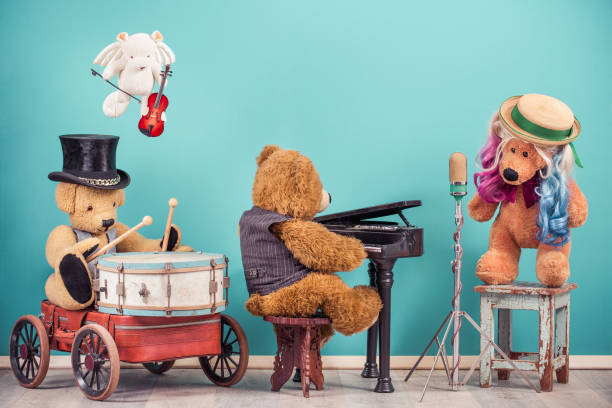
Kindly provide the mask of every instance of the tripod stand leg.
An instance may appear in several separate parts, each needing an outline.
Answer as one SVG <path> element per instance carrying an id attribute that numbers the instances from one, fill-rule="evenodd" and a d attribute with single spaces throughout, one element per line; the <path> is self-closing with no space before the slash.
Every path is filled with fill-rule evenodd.
<path id="1" fill-rule="evenodd" d="M 448 356 L 446 350 L 445 345 L 440 343 L 437 337 L 436 338 L 436 342 L 438 346 L 441 350 L 441 354 L 443 365 L 449 381 L 449 385 L 452 385 L 452 381 L 451 374 L 448 367 Z"/>
<path id="2" fill-rule="evenodd" d="M 540 391 L 529 379 L 514 363 L 500 347 L 488 336 L 483 332 L 479 326 L 467 313 L 463 312 L 463 316 L 473 325 L 476 330 L 480 332 L 481 336 L 484 336 L 485 338 L 495 349 L 512 367 L 528 384 L 533 390 L 539 393 Z"/>
<path id="3" fill-rule="evenodd" d="M 419 400 L 421 403 L 423 399 L 429 384 L 431 377 L 436 365 L 438 359 L 441 353 L 442 349 L 443 348 L 439 348 L 437 353 L 434 359 L 434 361 L 427 378 L 426 383 L 424 387 L 421 395 Z M 443 338 L 441 342 L 443 345 L 446 341 L 447 337 L 449 330 L 452 324 L 452 319 L 448 324 L 445 331 Z M 451 313 L 452 316 L 455 313 Z"/>
<path id="4" fill-rule="evenodd" d="M 408 381 L 408 380 L 416 369 L 434 342 L 435 341 L 449 319 L 451 317 L 452 311 L 450 311 L 426 347 L 413 366 L 410 371 L 405 378 L 404 381 Z"/>
<path id="5" fill-rule="evenodd" d="M 463 381 L 459 384 L 462 386 L 466 385 L 475 370 L 475 369 L 478 364 L 486 354 L 488 352 L 491 345 L 492 344 L 488 343 L 479 356 L 473 363 L 469 370 L 464 377 Z"/>

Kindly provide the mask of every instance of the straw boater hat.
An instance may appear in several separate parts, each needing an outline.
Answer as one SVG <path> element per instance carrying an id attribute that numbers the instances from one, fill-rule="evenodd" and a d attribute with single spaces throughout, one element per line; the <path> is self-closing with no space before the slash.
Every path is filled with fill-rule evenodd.
<path id="1" fill-rule="evenodd" d="M 502 126 L 515 137 L 531 143 L 550 146 L 570 144 L 577 163 L 580 167 L 580 162 L 577 156 L 572 142 L 579 136 L 581 128 L 580 124 L 569 107 L 558 99 L 543 94 L 527 94 L 512 97 L 503 102 L 499 110 Z"/>

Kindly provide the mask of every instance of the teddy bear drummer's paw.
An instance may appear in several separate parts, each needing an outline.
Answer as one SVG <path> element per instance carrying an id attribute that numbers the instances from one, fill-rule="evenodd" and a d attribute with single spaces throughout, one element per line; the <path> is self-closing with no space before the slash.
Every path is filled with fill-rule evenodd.
<path id="1" fill-rule="evenodd" d="M 99 240 L 96 238 L 91 238 L 78 243 L 63 254 L 59 256 L 55 269 L 55 274 L 56 285 L 62 286 L 68 297 L 73 301 L 84 307 L 88 306 L 93 300 L 93 287 L 87 263 L 85 257 L 96 251 L 99 245 Z"/>
<path id="2" fill-rule="evenodd" d="M 166 251 L 180 251 L 180 245 L 182 234 L 180 228 L 172 223 L 170 230 L 167 247 Z M 163 245 L 163 236 L 159 244 L 161 249 Z"/>

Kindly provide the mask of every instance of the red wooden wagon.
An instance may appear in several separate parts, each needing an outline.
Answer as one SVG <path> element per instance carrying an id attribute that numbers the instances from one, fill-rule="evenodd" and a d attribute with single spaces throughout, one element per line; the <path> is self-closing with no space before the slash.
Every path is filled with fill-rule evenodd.
<path id="1" fill-rule="evenodd" d="M 47 372 L 51 350 L 70 352 L 72 371 L 77 384 L 83 393 L 92 400 L 104 400 L 112 394 L 119 380 L 120 362 L 141 363 L 152 373 L 161 374 L 172 367 L 177 358 L 198 357 L 203 372 L 215 385 L 230 386 L 240 381 L 246 371 L 248 363 L 248 344 L 243 330 L 236 320 L 227 315 L 219 313 L 196 316 L 155 317 L 151 316 L 130 316 L 97 312 L 92 308 L 76 311 L 69 311 L 44 300 L 41 304 L 40 316 L 27 315 L 19 318 L 13 328 L 10 338 L 10 363 L 17 381 L 24 387 L 34 388 L 41 384 Z"/>

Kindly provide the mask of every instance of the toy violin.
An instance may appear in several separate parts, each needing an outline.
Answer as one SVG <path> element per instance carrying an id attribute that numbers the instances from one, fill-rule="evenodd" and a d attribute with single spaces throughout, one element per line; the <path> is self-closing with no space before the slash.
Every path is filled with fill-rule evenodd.
<path id="1" fill-rule="evenodd" d="M 139 130 L 145 135 L 151 137 L 156 137 L 161 135 L 164 130 L 164 121 L 162 118 L 163 112 L 167 109 L 169 102 L 167 97 L 163 93 L 166 81 L 168 76 L 171 76 L 170 65 L 166 64 L 164 72 L 161 73 L 162 79 L 160 85 L 159 92 L 150 94 L 147 101 L 147 105 L 149 109 L 147 114 L 142 116 L 138 124 Z"/>

